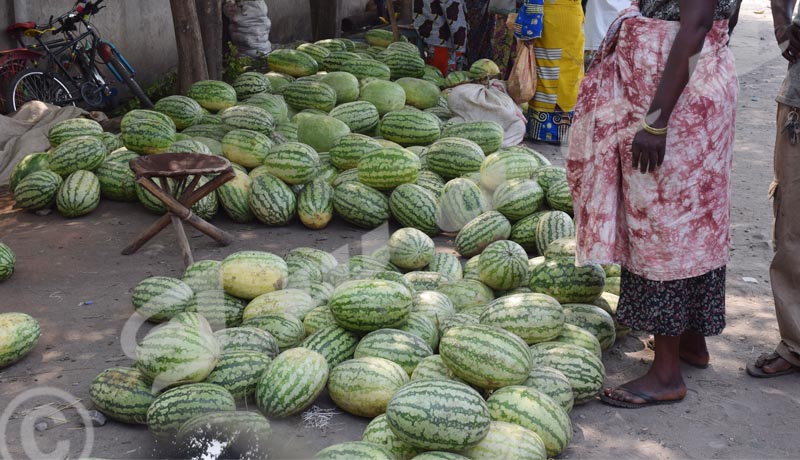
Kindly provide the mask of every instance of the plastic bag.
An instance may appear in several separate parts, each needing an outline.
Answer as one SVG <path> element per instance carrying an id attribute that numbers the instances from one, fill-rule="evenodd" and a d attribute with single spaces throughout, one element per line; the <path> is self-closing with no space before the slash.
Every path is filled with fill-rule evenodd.
<path id="1" fill-rule="evenodd" d="M 517 145 L 523 141 L 526 131 L 526 119 L 520 108 L 505 92 L 502 82 L 493 79 L 488 87 L 476 84 L 465 84 L 453 88 L 447 97 L 449 109 L 455 116 L 449 120 L 453 122 L 488 121 L 496 121 L 505 131 L 503 143 L 504 147 Z"/>
<path id="2" fill-rule="evenodd" d="M 508 80 L 508 92 L 510 96 L 516 103 L 521 104 L 528 102 L 532 99 L 535 93 L 537 82 L 536 64 L 534 52 L 533 41 L 527 41 L 517 40 L 517 55 Z"/>
<path id="3" fill-rule="evenodd" d="M 225 15 L 229 20 L 229 31 L 232 42 L 242 54 L 254 57 L 271 53 L 272 47 L 269 38 L 271 22 L 268 16 L 268 8 L 266 2 L 262 0 L 250 0 L 237 2 L 229 1 L 224 4 L 223 11 Z"/>

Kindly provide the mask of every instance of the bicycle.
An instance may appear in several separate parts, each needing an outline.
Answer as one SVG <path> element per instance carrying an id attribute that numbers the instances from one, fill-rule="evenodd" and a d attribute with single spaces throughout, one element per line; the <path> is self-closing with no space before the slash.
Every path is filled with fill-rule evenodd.
<path id="1" fill-rule="evenodd" d="M 91 108 L 107 108 L 113 105 L 113 97 L 116 92 L 103 77 L 98 67 L 98 56 L 116 79 L 129 87 L 133 95 L 140 100 L 144 108 L 153 108 L 152 103 L 135 79 L 135 70 L 111 42 L 102 39 L 90 19 L 105 7 L 100 5 L 104 0 L 95 1 L 78 0 L 71 10 L 58 18 L 51 17 L 47 25 L 41 26 L 31 22 L 14 24 L 7 30 L 23 48 L 14 51 L 34 53 L 34 57 L 27 53 L 28 68 L 17 72 L 11 80 L 5 91 L 5 108 L 9 111 L 16 111 L 26 102 L 37 100 L 60 106 L 73 105 L 81 102 Z M 44 40 L 46 34 L 64 36 L 54 40 Z M 26 44 L 22 36 L 35 40 L 35 44 Z"/>

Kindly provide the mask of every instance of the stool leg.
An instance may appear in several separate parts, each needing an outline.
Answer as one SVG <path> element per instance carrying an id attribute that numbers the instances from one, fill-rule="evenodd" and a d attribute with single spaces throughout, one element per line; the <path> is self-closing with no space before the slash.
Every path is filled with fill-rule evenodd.
<path id="1" fill-rule="evenodd" d="M 191 250 L 185 230 L 179 217 L 173 214 L 170 214 L 170 219 L 176 232 L 178 241 L 183 257 L 185 267 L 187 267 L 193 263 L 193 258 Z"/>
<path id="2" fill-rule="evenodd" d="M 228 232 L 224 231 L 193 214 L 185 221 L 194 227 L 198 230 L 217 241 L 220 245 L 227 246 L 232 242 L 233 238 Z"/>
<path id="3" fill-rule="evenodd" d="M 134 253 L 140 249 L 145 244 L 169 225 L 170 219 L 168 214 L 161 217 L 153 224 L 135 241 L 125 248 L 122 252 L 123 255 L 129 255 Z"/>

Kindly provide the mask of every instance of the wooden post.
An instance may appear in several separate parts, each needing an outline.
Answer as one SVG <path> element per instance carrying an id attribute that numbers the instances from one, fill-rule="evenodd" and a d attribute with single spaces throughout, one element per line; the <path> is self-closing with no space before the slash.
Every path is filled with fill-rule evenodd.
<path id="1" fill-rule="evenodd" d="M 310 0 L 310 9 L 312 28 L 312 36 L 314 41 L 331 38 L 335 38 L 341 36 L 340 25 L 340 0 Z"/>
<path id="2" fill-rule="evenodd" d="M 390 22 L 394 37 L 394 42 L 400 42 L 400 32 L 397 23 L 397 19 L 395 15 L 395 12 L 393 4 L 393 0 L 386 0 L 386 3 L 388 11 Z"/>
<path id="3" fill-rule="evenodd" d="M 178 85 L 180 94 L 186 94 L 194 82 L 209 79 L 202 36 L 199 25 L 199 21 L 194 0 L 170 0 L 172 14 L 178 54 Z"/>
<path id="4" fill-rule="evenodd" d="M 222 2 L 219 0 L 195 0 L 199 23 L 202 36 L 206 62 L 210 79 L 218 80 L 222 80 L 223 46 L 223 33 Z"/>

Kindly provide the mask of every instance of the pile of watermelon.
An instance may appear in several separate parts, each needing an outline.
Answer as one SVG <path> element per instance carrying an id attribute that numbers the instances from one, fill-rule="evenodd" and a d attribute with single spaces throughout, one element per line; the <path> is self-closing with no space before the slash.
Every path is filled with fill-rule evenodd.
<path id="1" fill-rule="evenodd" d="M 140 341 L 132 367 L 104 370 L 92 383 L 90 393 L 96 408 L 120 422 L 145 424 L 157 439 L 177 441 L 182 448 L 198 449 L 217 439 L 227 439 L 233 447 L 261 452 L 271 433 L 268 419 L 288 417 L 308 409 L 325 389 L 341 411 L 372 419 L 361 440 L 332 446 L 319 453 L 318 458 L 424 459 L 445 451 L 450 458 L 499 458 L 544 459 L 560 454 L 573 436 L 569 413 L 573 406 L 594 399 L 606 376 L 601 353 L 613 344 L 617 334 L 613 317 L 618 297 L 606 290 L 606 280 L 618 275 L 619 266 L 574 267 L 574 238 L 566 237 L 549 242 L 543 256 L 530 259 L 522 245 L 501 237 L 481 247 L 470 260 L 439 247 L 422 231 L 408 226 L 393 233 L 385 245 L 369 255 L 356 255 L 341 263 L 330 253 L 307 247 L 293 248 L 283 257 L 264 251 L 235 252 L 221 261 L 201 260 L 187 268 L 182 279 L 159 276 L 144 279 L 131 292 L 135 312 L 149 322 L 162 323 Z M 246 438 L 233 428 L 252 425 Z M 259 412 L 236 409 L 251 403 Z M 206 421 L 211 420 L 213 435 L 208 435 Z"/>
<path id="2" fill-rule="evenodd" d="M 14 312 L 8 313 L 0 313 L 0 369 L 7 367 L 23 358 L 35 347 L 41 334 L 41 330 L 38 321 L 29 315 L 24 313 Z"/>

